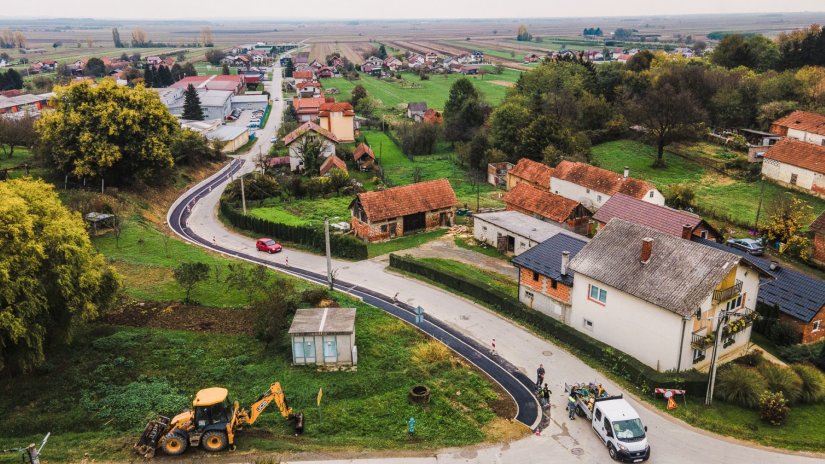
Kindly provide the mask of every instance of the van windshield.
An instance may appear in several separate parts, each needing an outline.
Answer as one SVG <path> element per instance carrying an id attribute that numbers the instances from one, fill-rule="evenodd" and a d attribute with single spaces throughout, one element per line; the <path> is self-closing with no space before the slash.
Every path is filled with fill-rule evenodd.
<path id="1" fill-rule="evenodd" d="M 613 428 L 616 438 L 624 442 L 633 442 L 641 440 L 646 437 L 645 436 L 644 428 L 640 419 L 633 419 L 631 420 L 617 421 L 613 423 Z"/>

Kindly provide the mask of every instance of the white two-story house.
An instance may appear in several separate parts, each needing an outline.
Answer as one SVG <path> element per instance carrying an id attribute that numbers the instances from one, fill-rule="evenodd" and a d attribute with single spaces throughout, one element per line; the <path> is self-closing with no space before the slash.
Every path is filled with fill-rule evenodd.
<path id="1" fill-rule="evenodd" d="M 578 202 L 591 211 L 597 211 L 613 194 L 622 193 L 643 201 L 663 206 L 665 202 L 664 196 L 652 185 L 640 180 L 629 177 L 629 170 L 626 166 L 623 174 L 618 174 L 611 171 L 584 163 L 567 161 L 563 161 L 553 169 L 550 182 L 550 192 Z"/>
<path id="2" fill-rule="evenodd" d="M 643 226 L 613 218 L 571 261 L 569 267 L 575 274 L 569 323 L 572 327 L 633 357 L 658 371 L 704 369 L 710 362 L 719 314 L 727 313 L 727 322 L 739 330 L 723 330 L 719 342 L 718 359 L 725 361 L 742 355 L 750 337 L 750 319 L 756 305 L 760 276 L 771 277 L 740 256 L 693 242 Z"/>
<path id="3" fill-rule="evenodd" d="M 291 171 L 303 170 L 304 162 L 304 153 L 302 153 L 304 146 L 304 141 L 310 138 L 315 138 L 319 140 L 322 146 L 319 158 L 325 159 L 336 154 L 336 145 L 339 141 L 333 133 L 313 122 L 306 122 L 290 133 L 283 138 L 283 142 L 289 150 L 290 166 Z M 319 161 L 318 165 L 322 164 Z"/>

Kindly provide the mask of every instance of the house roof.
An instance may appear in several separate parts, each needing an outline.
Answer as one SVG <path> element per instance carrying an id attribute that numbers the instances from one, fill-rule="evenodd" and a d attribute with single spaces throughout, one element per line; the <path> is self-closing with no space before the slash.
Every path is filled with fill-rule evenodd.
<path id="1" fill-rule="evenodd" d="M 248 128 L 236 126 L 223 126 L 223 125 L 205 134 L 209 140 L 232 141 L 248 133 Z"/>
<path id="2" fill-rule="evenodd" d="M 815 172 L 825 174 L 825 147 L 809 143 L 785 138 L 777 142 L 765 152 L 764 159 L 769 159 L 795 166 Z"/>
<path id="3" fill-rule="evenodd" d="M 556 194 L 544 191 L 525 183 L 521 183 L 506 193 L 503 199 L 508 207 L 514 206 L 520 209 L 525 210 L 556 222 L 564 222 L 569 218 L 579 203 Z"/>
<path id="4" fill-rule="evenodd" d="M 293 74 L 293 78 L 296 79 L 310 79 L 314 76 L 313 75 L 312 71 L 294 71 Z"/>
<path id="5" fill-rule="evenodd" d="M 314 81 L 305 81 L 297 84 L 296 87 L 297 89 L 301 89 L 309 87 L 313 87 L 313 88 L 322 86 L 318 82 Z"/>
<path id="6" fill-rule="evenodd" d="M 359 193 L 355 201 L 359 201 L 370 222 L 380 221 L 386 219 L 455 206 L 457 202 L 456 196 L 447 179 L 432 180 L 378 191 Z"/>
<path id="7" fill-rule="evenodd" d="M 565 275 L 561 275 L 562 252 L 569 251 L 571 259 L 576 256 L 583 247 L 588 243 L 584 240 L 575 238 L 565 234 L 557 234 L 512 259 L 514 265 L 532 270 L 540 274 L 561 282 L 568 286 L 573 286 L 573 271 L 568 270 Z"/>
<path id="8" fill-rule="evenodd" d="M 428 108 L 427 103 L 425 102 L 411 102 L 407 104 L 407 109 L 412 112 L 421 112 L 421 113 L 425 112 Z"/>
<path id="9" fill-rule="evenodd" d="M 692 314 L 741 260 L 737 255 L 676 237 L 651 228 L 614 218 L 577 255 L 570 263 L 571 269 L 621 291 L 683 316 Z M 640 261 L 643 238 L 653 238 L 651 259 L 645 264 Z"/>
<path id="10" fill-rule="evenodd" d="M 209 76 L 188 76 L 171 85 L 170 88 L 177 88 L 186 90 L 190 83 L 197 89 L 214 90 L 235 91 L 243 84 L 244 80 L 243 76 L 239 75 L 211 75 Z"/>
<path id="11" fill-rule="evenodd" d="M 348 171 L 346 163 L 335 155 L 331 155 L 322 163 L 319 169 L 319 172 L 322 176 L 326 174 L 334 168 L 338 168 L 342 171 L 347 172 Z"/>
<path id="12" fill-rule="evenodd" d="M 356 149 L 353 154 L 353 158 L 358 161 L 364 155 L 366 155 L 374 160 L 375 156 L 373 152 L 369 146 L 362 142 Z"/>
<path id="13" fill-rule="evenodd" d="M 290 334 L 351 334 L 354 330 L 354 325 L 356 314 L 356 308 L 305 308 L 296 310 L 296 312 L 288 332 Z"/>
<path id="14" fill-rule="evenodd" d="M 821 213 L 813 222 L 810 226 L 810 229 L 816 232 L 825 233 L 825 212 Z"/>
<path id="15" fill-rule="evenodd" d="M 517 211 L 497 211 L 495 212 L 473 214 L 474 224 L 479 221 L 488 223 L 498 228 L 519 236 L 527 238 L 535 242 L 542 242 L 558 234 L 562 233 L 572 235 L 572 232 L 552 223 L 541 220 Z"/>
<path id="16" fill-rule="evenodd" d="M 620 174 L 585 163 L 567 161 L 563 161 L 554 169 L 552 177 L 573 183 L 609 195 L 613 195 L 617 193 L 623 193 L 638 199 L 643 198 L 647 192 L 655 188 L 646 182 L 629 177 L 625 178 Z"/>
<path id="17" fill-rule="evenodd" d="M 508 172 L 512 175 L 516 176 L 525 180 L 533 183 L 542 188 L 549 190 L 551 182 L 550 179 L 554 170 L 550 166 L 525 158 L 521 158 L 513 169 Z"/>
<path id="18" fill-rule="evenodd" d="M 809 112 L 801 111 L 797 110 L 773 122 L 773 125 L 780 126 L 802 131 L 821 135 L 825 135 L 825 115 Z"/>
<path id="19" fill-rule="evenodd" d="M 267 159 L 267 166 L 271 167 L 282 166 L 290 166 L 290 156 L 283 156 L 281 157 L 274 157 Z"/>
<path id="20" fill-rule="evenodd" d="M 347 102 L 328 102 L 320 105 L 320 117 L 329 116 L 330 113 L 335 112 L 342 112 L 346 116 L 355 116 L 355 113 L 351 104 Z"/>
<path id="21" fill-rule="evenodd" d="M 292 101 L 293 106 L 298 113 L 316 113 L 320 110 L 320 106 L 326 102 L 326 97 L 316 97 L 302 98 L 294 97 Z"/>
<path id="22" fill-rule="evenodd" d="M 331 132 L 310 121 L 303 124 L 287 135 L 283 139 L 284 144 L 288 145 L 309 131 L 313 131 L 326 138 L 336 143 L 340 140 Z"/>
<path id="23" fill-rule="evenodd" d="M 593 219 L 605 224 L 614 218 L 619 218 L 629 222 L 640 224 L 681 238 L 683 226 L 688 224 L 693 230 L 703 221 L 700 216 L 687 212 L 645 202 L 621 193 L 616 193 L 594 214 Z"/>

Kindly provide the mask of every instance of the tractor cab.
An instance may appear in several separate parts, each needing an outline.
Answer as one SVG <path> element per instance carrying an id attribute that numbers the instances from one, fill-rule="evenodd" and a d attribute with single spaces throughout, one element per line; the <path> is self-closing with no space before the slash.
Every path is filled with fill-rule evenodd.
<path id="1" fill-rule="evenodd" d="M 200 431 L 209 426 L 215 424 L 225 424 L 231 421 L 232 407 L 228 399 L 228 389 L 219 387 L 214 387 L 201 390 L 197 393 L 193 401 L 194 421 L 195 429 Z"/>

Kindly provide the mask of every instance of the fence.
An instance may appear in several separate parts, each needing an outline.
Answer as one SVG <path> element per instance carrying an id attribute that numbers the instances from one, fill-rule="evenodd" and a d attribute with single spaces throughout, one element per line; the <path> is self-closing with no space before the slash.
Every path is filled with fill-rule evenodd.
<path id="1" fill-rule="evenodd" d="M 695 371 L 689 371 L 680 373 L 658 372 L 630 356 L 576 330 L 548 316 L 528 308 L 515 298 L 500 291 L 489 288 L 484 284 L 449 272 L 434 268 L 424 263 L 411 258 L 390 254 L 390 267 L 419 275 L 485 303 L 498 312 L 534 330 L 549 339 L 564 343 L 580 354 L 584 354 L 597 361 L 605 368 L 635 385 L 645 394 L 655 387 L 684 389 L 695 395 L 704 395 L 707 387 L 706 376 Z"/>
<path id="2" fill-rule="evenodd" d="M 227 202 L 220 201 L 220 212 L 234 227 L 281 240 L 299 244 L 321 253 L 325 253 L 325 240 L 323 231 L 309 226 L 296 226 L 279 223 L 243 214 Z M 368 252 L 366 244 L 353 236 L 332 234 L 330 238 L 331 254 L 336 257 L 355 260 L 367 259 Z"/>

